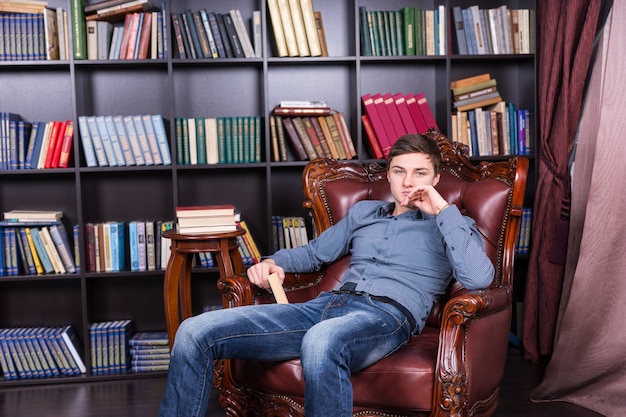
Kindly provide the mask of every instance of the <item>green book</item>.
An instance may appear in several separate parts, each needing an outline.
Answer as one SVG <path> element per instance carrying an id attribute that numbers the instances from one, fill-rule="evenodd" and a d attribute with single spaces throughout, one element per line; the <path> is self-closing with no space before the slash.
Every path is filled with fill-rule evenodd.
<path id="1" fill-rule="evenodd" d="M 361 50 L 361 56 L 372 56 L 372 46 L 370 32 L 370 26 L 368 22 L 368 14 L 365 6 L 359 6 L 360 28 Z"/>
<path id="2" fill-rule="evenodd" d="M 416 55 L 415 32 L 415 7 L 406 7 L 402 9 L 403 23 L 403 29 L 404 51 L 405 55 L 409 56 Z"/>
<path id="3" fill-rule="evenodd" d="M 207 164 L 207 159 L 206 136 L 204 118 L 202 117 L 196 117 L 196 127 L 197 161 L 198 164 Z"/>
<path id="4" fill-rule="evenodd" d="M 189 134 L 189 126 L 187 118 L 182 118 L 182 152 L 183 156 L 182 160 L 184 165 L 189 165 L 191 162 L 190 156 L 189 139 L 190 135 Z"/>
<path id="5" fill-rule="evenodd" d="M 396 22 L 395 24 L 397 48 L 397 54 L 401 56 L 405 55 L 404 38 L 404 17 L 401 11 L 395 11 L 394 14 Z"/>
<path id="6" fill-rule="evenodd" d="M 261 126 L 261 116 L 255 116 L 253 120 L 254 128 L 254 138 L 255 144 L 253 152 L 253 157 L 252 161 L 259 163 L 261 162 L 262 135 Z"/>
<path id="7" fill-rule="evenodd" d="M 183 154 L 184 155 L 183 148 L 183 139 L 184 141 L 182 130 L 182 118 L 175 118 L 175 129 L 176 151 L 176 162 L 180 165 L 184 164 Z"/>
<path id="8" fill-rule="evenodd" d="M 226 134 L 225 123 L 225 117 L 218 117 L 216 120 L 217 127 L 218 149 L 218 163 L 226 163 L 226 139 L 225 132 Z"/>
<path id="9" fill-rule="evenodd" d="M 72 34 L 74 49 L 74 59 L 79 60 L 87 59 L 86 23 L 85 16 L 83 8 L 85 4 L 85 0 L 71 0 L 70 5 L 71 8 Z"/>
<path id="10" fill-rule="evenodd" d="M 414 25 L 415 33 L 415 41 L 416 55 L 424 55 L 425 53 L 424 42 L 425 38 L 424 21 L 423 10 L 418 5 L 415 9 L 415 27 Z"/>

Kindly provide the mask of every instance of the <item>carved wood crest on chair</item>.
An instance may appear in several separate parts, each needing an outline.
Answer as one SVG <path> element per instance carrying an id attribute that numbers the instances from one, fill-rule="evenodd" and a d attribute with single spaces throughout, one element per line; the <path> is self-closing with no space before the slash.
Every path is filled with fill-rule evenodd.
<path id="1" fill-rule="evenodd" d="M 438 131 L 431 129 L 425 134 L 438 142 L 442 155 L 442 174 L 437 188 L 450 204 L 456 204 L 462 213 L 473 218 L 484 240 L 486 252 L 495 265 L 495 275 L 489 290 L 469 291 L 454 282 L 434 307 L 423 332 L 413 338 L 405 348 L 351 376 L 354 393 L 353 416 L 490 416 L 497 408 L 499 388 L 505 366 L 511 317 L 513 266 L 528 169 L 528 159 L 515 156 L 505 161 L 492 161 L 473 164 L 467 156 L 467 147 L 450 141 Z M 215 370 L 215 385 L 219 392 L 220 402 L 228 416 L 303 416 L 304 381 L 298 360 L 275 363 L 235 360 L 224 360 L 217 364 Z M 317 159 L 308 164 L 303 173 L 304 206 L 311 210 L 316 231 L 321 232 L 341 219 L 355 202 L 364 199 L 391 200 L 385 169 L 377 164 L 362 165 L 352 162 Z M 288 274 L 284 286 L 290 302 L 303 301 L 336 287 L 348 265 L 347 256 L 319 272 L 306 274 Z M 251 285 L 243 275 L 222 278 L 218 284 L 225 308 L 248 304 L 274 302 L 273 296 Z"/>

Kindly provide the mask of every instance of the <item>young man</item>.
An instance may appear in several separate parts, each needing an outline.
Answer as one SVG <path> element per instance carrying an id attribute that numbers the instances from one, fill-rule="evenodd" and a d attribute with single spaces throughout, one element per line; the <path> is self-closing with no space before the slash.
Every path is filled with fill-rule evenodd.
<path id="1" fill-rule="evenodd" d="M 435 142 L 421 135 L 407 135 L 398 139 L 390 151 L 388 159 L 388 176 L 393 202 L 363 201 L 354 205 L 345 218 L 303 247 L 280 251 L 248 269 L 247 274 L 252 283 L 269 290 L 268 275 L 276 272 L 282 281 L 286 272 L 306 272 L 315 270 L 350 253 L 351 263 L 340 287 L 305 303 L 248 306 L 207 313 L 185 320 L 178 330 L 172 353 L 167 384 L 160 412 L 161 417 L 204 417 L 212 385 L 214 359 L 235 358 L 277 361 L 299 357 L 302 363 L 306 387 L 305 398 L 306 417 L 352 416 L 352 388 L 349 378 L 351 373 L 364 368 L 404 346 L 413 334 L 420 332 L 438 295 L 444 292 L 453 276 L 468 289 L 486 288 L 493 278 L 493 266 L 484 251 L 481 237 L 471 219 L 461 215 L 457 208 L 448 204 L 434 187 L 439 180 L 440 152 Z"/>

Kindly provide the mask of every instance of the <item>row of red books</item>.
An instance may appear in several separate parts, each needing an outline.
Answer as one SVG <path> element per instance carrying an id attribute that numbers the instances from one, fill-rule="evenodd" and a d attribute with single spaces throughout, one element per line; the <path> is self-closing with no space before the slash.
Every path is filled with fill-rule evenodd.
<path id="1" fill-rule="evenodd" d="M 423 93 L 414 94 L 410 93 L 377 93 L 375 94 L 366 94 L 361 97 L 363 108 L 362 122 L 373 156 L 378 159 L 386 158 L 391 147 L 398 138 L 406 134 L 417 133 L 424 133 L 431 127 L 439 129 L 427 99 Z"/>

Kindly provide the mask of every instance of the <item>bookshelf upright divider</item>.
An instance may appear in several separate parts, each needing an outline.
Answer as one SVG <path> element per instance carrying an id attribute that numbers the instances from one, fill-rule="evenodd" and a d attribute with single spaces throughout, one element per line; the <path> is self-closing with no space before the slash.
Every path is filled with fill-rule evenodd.
<path id="1" fill-rule="evenodd" d="M 69 168 L 34 170 L 1 170 L 0 207 L 3 212 L 14 209 L 63 210 L 66 231 L 79 225 L 81 270 L 76 274 L 0 276 L 0 302 L 6 313 L 0 317 L 0 328 L 72 325 L 84 346 L 83 355 L 87 368 L 85 379 L 124 379 L 157 374 L 96 374 L 91 370 L 89 328 L 95 322 L 131 319 L 137 331 L 164 331 L 163 269 L 135 271 L 129 267 L 129 248 L 125 246 L 126 266 L 121 272 L 87 272 L 84 264 L 88 254 L 84 237 L 87 223 L 123 221 L 175 220 L 175 206 L 234 204 L 240 211 L 262 253 L 273 251 L 272 216 L 297 216 L 305 218 L 310 237 L 313 232 L 310 216 L 302 206 L 301 173 L 307 161 L 272 161 L 269 119 L 273 108 L 282 100 L 326 100 L 332 108 L 344 113 L 357 153 L 356 162 L 385 162 L 372 157 L 362 122 L 361 95 L 379 93 L 425 93 L 440 129 L 445 133 L 452 132 L 450 81 L 488 72 L 496 79 L 503 98 L 536 112 L 536 54 L 464 55 L 457 54 L 454 39 L 447 39 L 443 55 L 364 56 L 361 49 L 360 10 L 398 10 L 408 7 L 445 10 L 445 22 L 452 24 L 452 7 L 469 7 L 461 0 L 423 1 L 401 0 L 353 0 L 345 2 L 313 0 L 314 9 L 321 12 L 329 54 L 321 57 L 277 57 L 267 0 L 238 0 L 233 2 L 181 0 L 165 0 L 163 14 L 168 26 L 168 53 L 165 58 L 132 60 L 94 60 L 70 58 L 58 61 L 0 61 L 0 111 L 15 113 L 27 121 L 72 120 L 75 126 L 73 154 Z M 82 116 L 118 116 L 162 115 L 172 160 L 171 165 L 147 165 L 87 166 L 78 125 Z M 231 9 L 239 10 L 251 36 L 253 12 L 260 11 L 262 56 L 245 58 L 180 58 L 172 29 L 171 15 L 203 10 L 229 15 Z M 260 159 L 211 164 L 189 164 L 178 161 L 177 119 L 255 118 L 260 120 Z M 216 288 L 217 268 L 194 269 L 192 284 L 194 314 L 221 304 Z M 505 6 L 535 10 L 535 0 L 478 0 L 474 3 L 482 8 Z M 46 379 L 0 380 L 0 385 L 58 383 L 74 376 Z M 532 206 L 537 162 L 530 174 L 526 205 Z M 51 8 L 61 7 L 70 13 L 72 0 L 48 0 Z M 534 133 L 538 124 L 531 118 Z"/>

